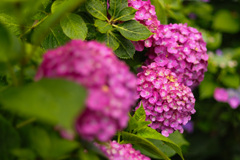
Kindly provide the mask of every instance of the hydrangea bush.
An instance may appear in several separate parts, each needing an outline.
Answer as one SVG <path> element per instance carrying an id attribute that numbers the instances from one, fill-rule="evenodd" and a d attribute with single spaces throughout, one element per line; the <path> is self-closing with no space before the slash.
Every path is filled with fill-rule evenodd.
<path id="1" fill-rule="evenodd" d="M 213 18 L 211 5 L 205 1 L 133 0 L 54 0 L 20 1 L 0 1 L 0 142 L 0 160 L 27 159 L 32 160 L 39 159 L 43 160 L 48 159 L 101 159 L 128 160 L 173 159 L 208 159 L 203 155 L 210 155 L 210 159 L 238 159 L 239 149 L 235 146 L 239 139 L 227 143 L 228 137 L 234 137 L 238 136 L 239 104 L 239 78 L 238 74 L 239 49 L 228 49 L 227 45 L 232 45 L 230 40 L 223 40 L 225 49 L 220 47 L 221 41 L 227 37 L 223 32 L 237 33 L 238 20 L 231 20 L 232 16 L 238 17 L 238 11 L 229 13 L 224 10 L 216 14 L 217 19 Z M 221 149 L 224 145 L 224 152 L 205 154 L 205 149 Z M 227 18 L 223 26 L 217 24 L 222 20 L 221 15 Z M 200 150 L 194 148 L 198 145 L 207 146 Z M 183 137 L 187 137 L 188 143 Z M 206 144 L 201 144 L 206 140 Z M 231 27 L 227 28 L 228 23 Z"/>

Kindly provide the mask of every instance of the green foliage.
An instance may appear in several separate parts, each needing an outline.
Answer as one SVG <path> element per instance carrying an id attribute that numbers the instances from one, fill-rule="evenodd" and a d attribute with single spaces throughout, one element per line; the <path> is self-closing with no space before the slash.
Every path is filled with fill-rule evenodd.
<path id="1" fill-rule="evenodd" d="M 85 39 L 87 35 L 88 29 L 85 23 L 81 17 L 82 16 L 80 16 L 76 14 L 68 14 L 63 20 L 62 19 L 60 23 L 64 33 L 70 38 L 73 39 Z"/>
<path id="2" fill-rule="evenodd" d="M 30 84 L 25 86 L 19 87 L 12 87 L 7 89 L 2 93 L 0 97 L 0 101 L 3 105 L 5 109 L 24 116 L 33 117 L 40 120 L 50 124 L 59 124 L 64 127 L 68 128 L 72 128 L 73 123 L 77 115 L 83 110 L 84 106 L 84 100 L 85 98 L 84 89 L 78 85 L 72 82 L 69 82 L 65 80 L 51 79 L 43 79 L 38 82 Z"/>
<path id="3" fill-rule="evenodd" d="M 3 117 L 0 114 L 0 140 L 2 144 L 0 146 L 1 159 L 4 160 L 9 160 L 14 158 L 10 154 L 12 150 L 19 147 L 20 143 L 20 139 L 18 134 L 17 132 L 9 121 L 8 121 Z M 3 144 L 4 142 L 4 146 Z"/>

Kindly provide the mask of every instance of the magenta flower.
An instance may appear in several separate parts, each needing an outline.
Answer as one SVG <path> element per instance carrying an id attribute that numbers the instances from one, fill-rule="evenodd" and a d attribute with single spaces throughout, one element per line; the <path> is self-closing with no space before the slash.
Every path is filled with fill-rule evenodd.
<path id="1" fill-rule="evenodd" d="M 103 146 L 97 145 L 109 159 L 110 160 L 150 160 L 150 158 L 145 156 L 146 155 L 141 154 L 141 152 L 137 150 L 133 149 L 131 144 L 120 144 L 115 141 L 111 141 L 110 143 L 105 146 Z"/>
<path id="2" fill-rule="evenodd" d="M 179 130 L 182 134 L 183 128 L 182 126 L 186 124 L 191 118 L 191 114 L 195 113 L 194 105 L 195 103 L 195 99 L 192 92 L 190 88 L 178 82 L 176 74 L 172 72 L 168 69 L 165 69 L 160 63 L 154 62 L 147 66 L 142 66 L 143 71 L 137 74 L 138 80 L 138 88 L 137 90 L 140 96 L 141 102 L 146 112 L 146 120 L 153 122 L 149 126 L 156 130 L 160 132 L 166 137 L 175 130 Z"/>
<path id="3" fill-rule="evenodd" d="M 152 5 L 151 4 L 150 0 L 145 1 L 143 0 L 128 0 L 128 3 L 129 7 L 132 7 L 137 10 L 136 14 L 135 15 L 135 20 L 139 21 L 140 23 L 144 25 L 152 32 L 156 34 L 158 30 L 157 31 L 159 24 L 160 26 L 160 22 L 157 18 L 155 10 L 155 7 Z M 148 48 L 152 46 L 152 42 L 154 41 L 154 35 L 151 35 L 148 39 L 139 41 L 137 42 L 133 42 L 134 45 L 136 50 L 139 51 L 143 51 L 144 47 L 146 47 Z"/>
<path id="4" fill-rule="evenodd" d="M 226 90 L 223 88 L 216 88 L 214 92 L 214 97 L 217 101 L 222 102 L 227 102 L 228 100 L 228 94 L 227 90 Z"/>
<path id="5" fill-rule="evenodd" d="M 167 25 L 159 25 L 155 36 L 157 36 L 152 42 L 153 49 L 152 47 L 148 53 L 148 58 L 145 64 L 149 64 L 153 62 L 161 63 L 161 66 L 169 69 L 173 72 L 179 77 L 178 79 L 180 83 L 184 83 L 187 86 L 193 88 L 198 85 L 204 78 L 204 72 L 207 72 L 208 59 L 206 44 L 203 39 L 201 33 L 196 30 L 195 28 L 189 27 L 185 24 L 171 24 Z"/>
<path id="6" fill-rule="evenodd" d="M 91 140 L 95 138 L 101 141 L 106 141 L 112 138 L 116 131 L 126 127 L 128 120 L 128 111 L 130 110 L 130 106 L 134 104 L 136 97 L 136 77 L 130 72 L 128 67 L 125 63 L 121 61 L 113 54 L 112 50 L 108 48 L 104 45 L 94 41 L 86 42 L 79 40 L 73 40 L 66 45 L 53 50 L 49 50 L 45 55 L 42 63 L 39 68 L 35 79 L 38 80 L 45 77 L 48 78 L 64 78 L 78 83 L 86 88 L 88 92 L 88 96 L 85 103 L 86 107 L 85 111 L 78 117 L 75 125 L 76 129 L 80 136 L 89 140 Z"/>

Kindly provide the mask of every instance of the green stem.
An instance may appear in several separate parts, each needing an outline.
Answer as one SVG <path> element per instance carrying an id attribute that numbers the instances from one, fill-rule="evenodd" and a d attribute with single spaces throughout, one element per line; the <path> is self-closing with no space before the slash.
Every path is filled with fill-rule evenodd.
<path id="1" fill-rule="evenodd" d="M 39 25 L 44 21 L 45 21 L 46 17 L 47 19 L 49 15 L 46 16 L 38 22 L 35 24 L 25 32 L 19 36 L 20 39 L 25 35 L 31 31 L 31 30 L 35 28 Z"/>
<path id="2" fill-rule="evenodd" d="M 18 124 L 17 124 L 16 128 L 20 128 L 35 121 L 36 121 L 36 118 L 31 118 L 29 119 Z"/>
<path id="3" fill-rule="evenodd" d="M 120 143 L 120 139 L 121 133 L 118 131 L 117 135 L 118 133 L 118 143 Z"/>

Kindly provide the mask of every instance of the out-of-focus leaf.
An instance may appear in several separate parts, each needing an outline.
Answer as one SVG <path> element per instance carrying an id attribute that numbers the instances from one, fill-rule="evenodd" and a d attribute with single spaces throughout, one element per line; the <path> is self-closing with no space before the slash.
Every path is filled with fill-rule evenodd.
<path id="1" fill-rule="evenodd" d="M 237 74 L 230 74 L 232 75 L 228 74 L 230 75 L 225 75 L 222 77 L 220 79 L 223 84 L 230 88 L 235 88 L 239 87 L 240 78 L 239 77 Z"/>
<path id="2" fill-rule="evenodd" d="M 199 87 L 200 97 L 202 99 L 213 97 L 214 90 L 217 86 L 216 81 L 215 83 L 216 78 L 212 78 L 214 77 L 210 74 L 206 73 L 205 74 L 204 80 L 201 83 Z"/>
<path id="3" fill-rule="evenodd" d="M 166 11 L 165 4 L 164 0 L 151 0 L 151 4 L 155 6 L 156 14 L 158 18 L 158 20 L 159 20 L 161 24 L 167 24 L 167 16 Z"/>
<path id="4" fill-rule="evenodd" d="M 235 33 L 239 31 L 239 29 L 240 25 L 238 20 L 231 15 L 230 11 L 226 10 L 219 10 L 214 17 L 213 23 L 212 28 L 213 26 L 213 29 L 224 32 L 231 33 Z"/>
<path id="5" fill-rule="evenodd" d="M 82 87 L 75 83 L 64 80 L 56 79 L 44 79 L 39 81 L 25 86 L 19 87 L 8 88 L 7 90 L 3 91 L 0 97 L 0 101 L 3 105 L 5 109 L 22 115 L 31 117 L 35 117 L 39 120 L 41 120 L 50 124 L 58 124 L 66 128 L 72 128 L 76 117 L 84 108 L 85 92 Z"/>
<path id="6" fill-rule="evenodd" d="M 0 115 L 0 140 L 1 144 L 0 145 L 0 156 L 1 160 L 11 160 L 13 158 L 10 153 L 13 149 L 18 148 L 20 144 L 20 139 L 18 134 L 11 124 L 4 118 Z"/>
<path id="7" fill-rule="evenodd" d="M 4 13 L 0 13 L 0 22 L 4 24 L 10 31 L 16 35 L 19 35 L 20 33 L 20 28 L 19 28 L 20 26 L 15 18 L 15 17 L 9 15 Z"/>
<path id="8" fill-rule="evenodd" d="M 50 15 L 39 25 L 35 28 L 33 33 L 31 36 L 31 41 L 35 44 L 37 45 L 41 43 L 42 41 L 51 30 L 49 29 L 52 27 L 64 17 L 66 13 L 67 13 L 73 10 L 83 3 L 86 0 L 77 0 L 79 1 L 73 0 L 67 0 L 69 1 L 64 1 L 62 5 L 59 7 L 57 9 L 54 13 Z"/>

